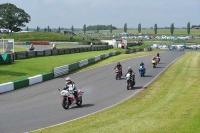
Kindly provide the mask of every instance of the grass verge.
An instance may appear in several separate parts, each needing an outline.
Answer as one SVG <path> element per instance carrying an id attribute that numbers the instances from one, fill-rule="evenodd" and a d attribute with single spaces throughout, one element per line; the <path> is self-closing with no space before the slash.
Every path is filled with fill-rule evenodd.
<path id="1" fill-rule="evenodd" d="M 112 133 L 116 132 L 121 133 L 131 133 L 135 132 L 140 133 L 172 132 L 183 133 L 196 133 L 200 132 L 200 111 L 199 113 L 200 107 L 200 89 L 199 91 L 200 86 L 199 82 L 200 78 L 199 76 L 200 72 L 200 52 L 187 52 L 187 54 L 185 55 L 169 67 L 157 81 L 151 84 L 148 88 L 143 91 L 138 95 L 124 102 L 124 103 L 107 110 L 101 112 L 81 119 L 57 126 L 48 128 L 42 130 L 31 132 L 32 133 L 66 133 L 70 132 L 79 133 L 79 132 L 86 133 L 100 133 L 104 132 L 108 133 Z"/>

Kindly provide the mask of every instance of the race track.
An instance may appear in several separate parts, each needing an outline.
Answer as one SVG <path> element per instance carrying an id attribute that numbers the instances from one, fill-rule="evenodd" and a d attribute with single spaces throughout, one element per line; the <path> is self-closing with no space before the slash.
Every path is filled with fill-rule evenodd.
<path id="1" fill-rule="evenodd" d="M 127 98 L 137 93 L 147 84 L 152 80 L 172 62 L 176 59 L 185 53 L 182 51 L 168 51 L 161 53 L 161 62 L 157 66 L 157 68 L 152 68 L 151 61 L 153 55 L 140 57 L 121 61 L 123 68 L 123 73 L 127 72 L 127 67 L 131 66 L 136 73 L 136 84 L 133 90 L 126 90 L 126 84 L 125 79 L 115 80 L 115 74 L 113 68 L 115 67 L 116 63 L 109 64 L 104 66 L 70 75 L 70 76 L 76 84 L 77 88 L 84 90 L 83 99 L 83 105 L 80 107 L 75 106 L 67 110 L 64 110 L 61 105 L 61 99 L 60 94 L 58 90 L 63 88 L 65 84 L 65 77 L 63 77 L 37 84 L 18 90 L 3 94 L 0 95 L 0 133 L 19 133 L 26 132 L 42 128 L 64 122 L 95 112 L 108 107 L 126 99 Z M 138 70 L 138 66 L 140 61 L 144 61 L 147 73 L 145 77 L 140 77 Z"/>

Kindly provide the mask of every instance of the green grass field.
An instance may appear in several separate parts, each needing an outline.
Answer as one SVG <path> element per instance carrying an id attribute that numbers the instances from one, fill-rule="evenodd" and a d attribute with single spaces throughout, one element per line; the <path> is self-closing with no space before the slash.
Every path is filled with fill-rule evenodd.
<path id="1" fill-rule="evenodd" d="M 182 57 L 169 67 L 156 82 L 152 83 L 148 88 L 143 91 L 138 95 L 126 101 L 119 105 L 101 112 L 89 116 L 81 119 L 60 125 L 59 126 L 51 127 L 45 129 L 32 132 L 33 133 L 81 133 L 103 133 L 101 132 L 110 133 L 170 133 L 199 133 L 200 131 L 200 91 L 200 86 L 199 82 L 200 78 L 200 52 L 187 52 L 187 54 Z M 99 62 L 99 66 L 102 62 Z"/>

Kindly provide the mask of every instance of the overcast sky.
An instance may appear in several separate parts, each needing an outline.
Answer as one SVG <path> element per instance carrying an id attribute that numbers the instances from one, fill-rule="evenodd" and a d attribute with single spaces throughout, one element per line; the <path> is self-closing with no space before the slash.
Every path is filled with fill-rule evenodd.
<path id="1" fill-rule="evenodd" d="M 148 28 L 153 27 L 155 23 L 160 27 L 170 26 L 173 22 L 175 27 L 186 27 L 188 22 L 192 25 L 200 25 L 200 0 L 0 0 L 0 4 L 7 3 L 11 3 L 22 9 L 31 16 L 31 21 L 25 25 L 31 28 L 36 28 L 38 25 L 40 28 L 44 28 L 50 25 L 50 28 L 59 28 L 57 27 L 69 28 L 73 25 L 74 28 L 83 28 L 83 25 L 86 24 L 86 26 L 93 25 L 108 25 L 112 24 L 118 28 L 123 28 L 125 23 L 127 23 L 127 28 L 136 28 L 140 22 L 143 28 Z"/>

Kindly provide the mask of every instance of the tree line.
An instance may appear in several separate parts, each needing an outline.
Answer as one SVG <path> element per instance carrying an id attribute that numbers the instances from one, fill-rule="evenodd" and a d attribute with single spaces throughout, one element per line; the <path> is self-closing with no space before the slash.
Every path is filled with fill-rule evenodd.
<path id="1" fill-rule="evenodd" d="M 24 10 L 17 7 L 13 4 L 9 3 L 4 3 L 6 4 L 0 4 L 0 27 L 8 29 L 12 31 L 17 32 L 22 30 L 21 28 L 26 26 L 25 24 L 30 22 L 31 20 L 31 19 L 30 15 L 25 12 Z M 112 32 L 112 30 L 116 30 L 117 28 L 117 27 L 110 25 L 99 25 L 87 26 L 86 28 L 86 24 L 84 24 L 82 29 L 85 34 L 87 30 L 88 31 L 96 31 L 96 33 L 99 33 L 99 30 L 109 30 L 111 34 Z M 190 29 L 193 28 L 200 28 L 200 25 L 194 25 L 190 26 L 190 22 L 188 22 L 187 25 L 187 33 L 190 34 Z M 170 33 L 173 35 L 175 27 L 174 28 L 174 23 L 172 23 L 169 28 L 170 29 Z M 48 25 L 47 28 L 43 28 L 44 32 L 52 32 L 52 30 Z M 154 29 L 154 33 L 157 34 L 158 28 L 157 24 L 155 24 L 153 28 Z M 139 23 L 138 26 L 138 32 L 141 33 L 142 29 L 141 23 Z M 127 23 L 125 23 L 124 26 L 124 32 L 127 32 L 128 28 L 127 27 Z M 61 28 L 59 26 L 56 32 L 61 32 L 59 31 L 64 30 L 64 28 Z M 73 33 L 75 29 L 72 24 L 70 31 L 71 30 Z M 38 25 L 35 31 L 41 31 L 41 29 Z M 28 31 L 29 29 L 27 26 L 26 30 Z M 13 19 L 10 19 L 11 18 Z M 55 32 L 55 29 L 54 30 Z"/>

